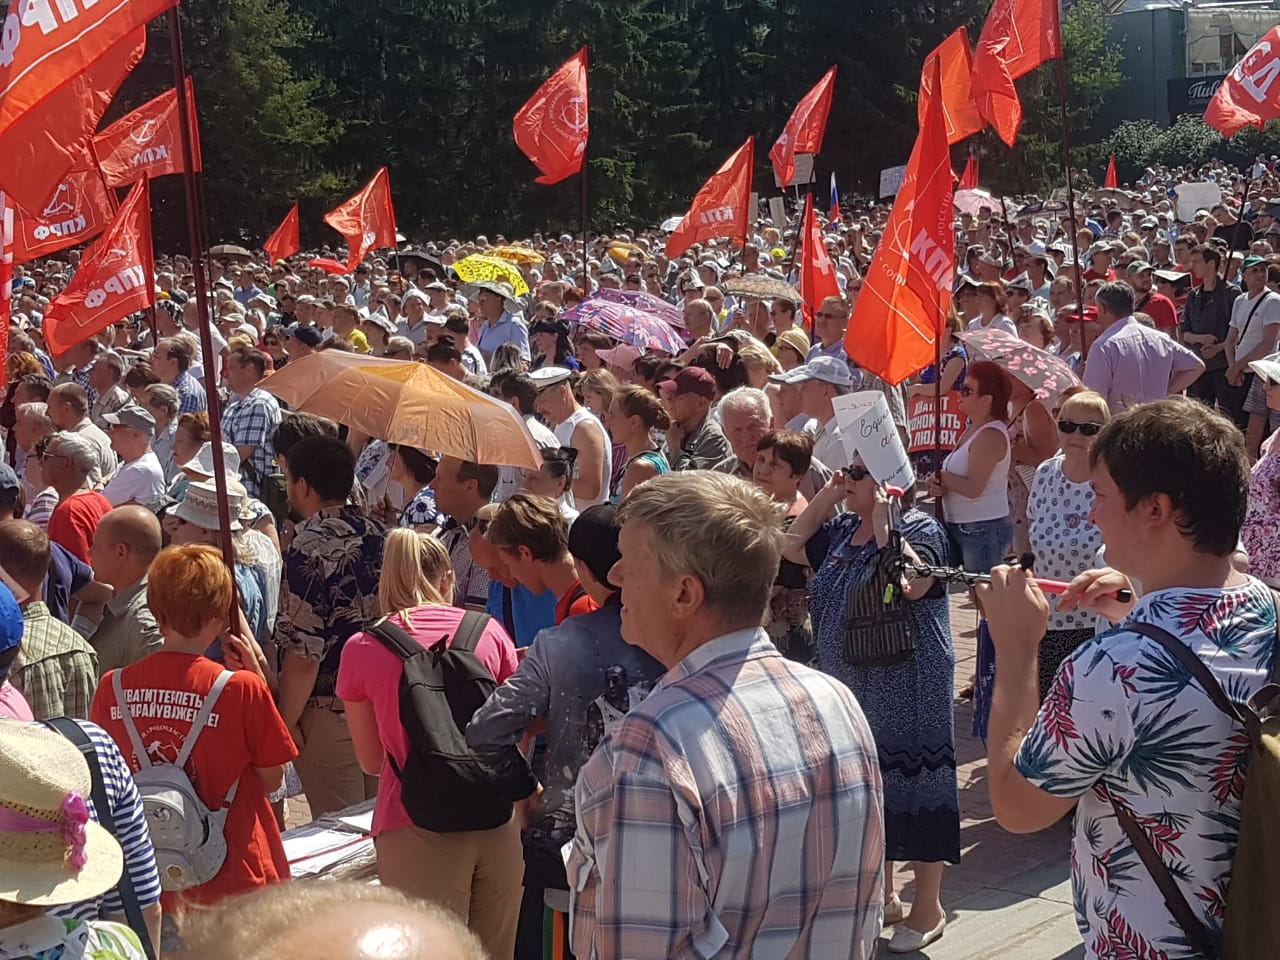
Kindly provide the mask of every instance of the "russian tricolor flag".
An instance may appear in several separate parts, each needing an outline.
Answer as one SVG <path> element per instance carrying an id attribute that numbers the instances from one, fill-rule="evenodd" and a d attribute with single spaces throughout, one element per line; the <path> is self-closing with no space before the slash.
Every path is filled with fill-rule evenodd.
<path id="1" fill-rule="evenodd" d="M 830 178 L 830 203 L 829 222 L 835 222 L 839 221 L 841 217 L 836 179 L 833 171 Z"/>

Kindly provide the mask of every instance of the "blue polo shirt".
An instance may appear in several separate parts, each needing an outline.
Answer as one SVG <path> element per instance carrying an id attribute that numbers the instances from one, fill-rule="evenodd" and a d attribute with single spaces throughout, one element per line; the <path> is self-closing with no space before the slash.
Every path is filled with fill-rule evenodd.
<path id="1" fill-rule="evenodd" d="M 507 342 L 518 344 L 524 359 L 531 359 L 528 331 L 523 322 L 516 320 L 508 310 L 501 317 L 496 324 L 483 323 L 476 341 L 476 345 L 484 356 L 486 363 L 491 363 L 493 355 L 498 347 Z"/>

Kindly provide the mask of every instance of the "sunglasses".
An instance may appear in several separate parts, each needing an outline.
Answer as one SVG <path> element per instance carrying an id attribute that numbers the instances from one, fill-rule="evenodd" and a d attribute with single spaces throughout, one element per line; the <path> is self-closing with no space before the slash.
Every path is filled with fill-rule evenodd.
<path id="1" fill-rule="evenodd" d="M 1063 419 L 1057 420 L 1057 426 L 1060 431 L 1065 434 L 1070 434 L 1074 433 L 1078 430 L 1083 436 L 1090 437 L 1097 435 L 1102 428 L 1101 424 L 1090 422 L 1079 422 Z"/>
<path id="2" fill-rule="evenodd" d="M 843 319 L 841 314 L 826 312 L 815 312 L 815 317 L 819 319 Z"/>
<path id="3" fill-rule="evenodd" d="M 870 471 L 864 466 L 849 465 L 844 472 L 847 480 L 858 482 L 865 479 L 870 475 Z"/>

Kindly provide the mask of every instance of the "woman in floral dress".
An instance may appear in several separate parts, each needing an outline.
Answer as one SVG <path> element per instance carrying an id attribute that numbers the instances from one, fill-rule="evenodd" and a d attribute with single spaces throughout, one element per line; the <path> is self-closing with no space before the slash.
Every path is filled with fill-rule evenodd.
<path id="1" fill-rule="evenodd" d="M 1280 441 L 1275 434 L 1263 448 L 1263 454 L 1252 469 L 1247 512 L 1241 531 L 1241 541 L 1249 556 L 1250 572 L 1273 587 L 1280 588 Z M 1273 362 L 1268 366 L 1254 365 L 1255 373 L 1267 379 L 1266 396 L 1269 409 L 1280 410 L 1280 364 Z"/>

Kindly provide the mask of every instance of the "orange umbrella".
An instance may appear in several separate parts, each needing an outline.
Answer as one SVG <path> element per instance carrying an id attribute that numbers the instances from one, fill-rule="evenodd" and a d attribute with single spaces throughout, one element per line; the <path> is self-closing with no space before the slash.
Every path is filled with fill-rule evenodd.
<path id="1" fill-rule="evenodd" d="M 524 421 L 511 406 L 486 395 L 422 363 L 371 357 L 342 351 L 326 350 L 293 361 L 261 382 L 260 386 L 298 410 L 335 420 L 372 437 L 486 464 L 539 468 L 543 458 Z"/>

